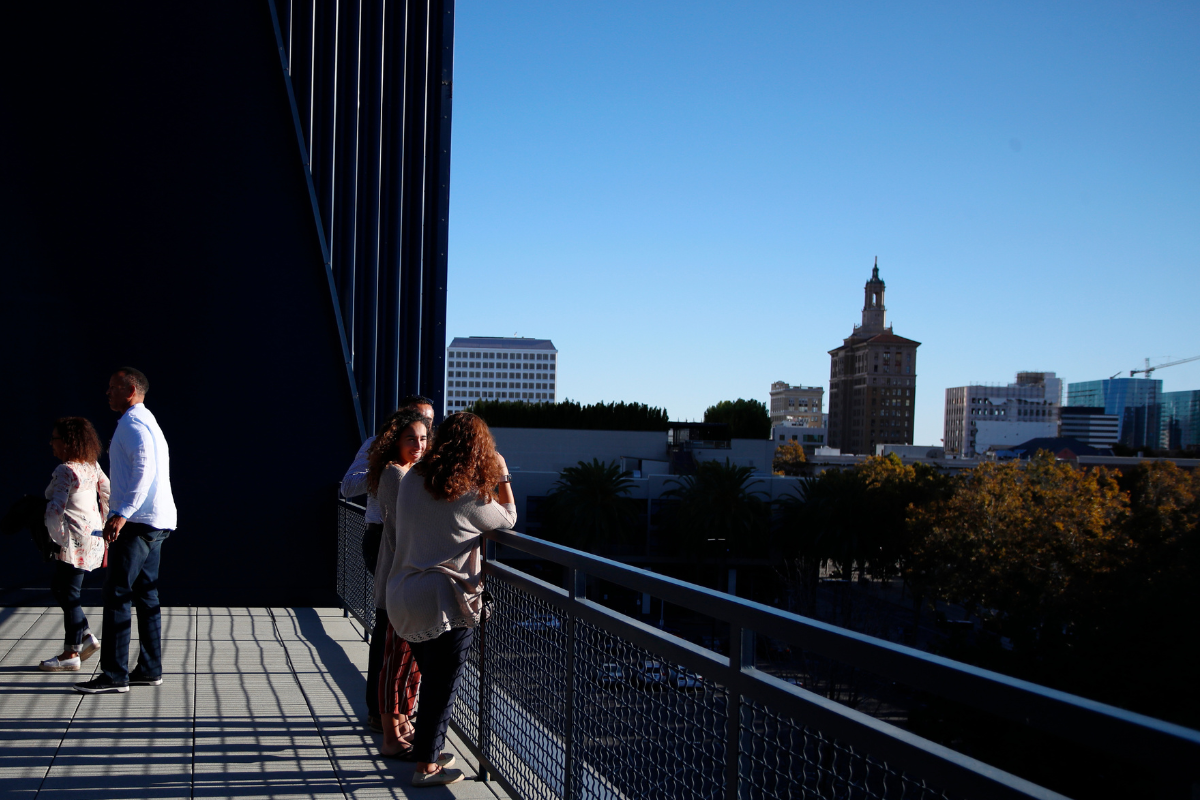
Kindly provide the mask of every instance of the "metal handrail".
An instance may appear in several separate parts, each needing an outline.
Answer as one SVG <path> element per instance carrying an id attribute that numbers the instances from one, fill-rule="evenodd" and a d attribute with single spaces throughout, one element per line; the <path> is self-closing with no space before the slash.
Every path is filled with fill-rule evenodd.
<path id="1" fill-rule="evenodd" d="M 703 608 L 706 615 L 750 631 L 769 631 L 772 637 L 921 690 L 1050 732 L 1083 745 L 1125 757 L 1134 752 L 1143 760 L 1170 769 L 1181 763 L 1200 763 L 1200 732 L 1158 719 L 844 629 L 772 607 L 702 587 L 513 531 L 496 531 L 484 535 L 486 539 L 636 591 L 643 592 L 685 608 Z M 506 570 L 511 580 L 516 572 L 489 561 L 488 570 Z M 690 645 L 694 650 L 717 659 L 709 651 Z M 580 599 L 581 604 L 604 608 Z"/>
<path id="2" fill-rule="evenodd" d="M 716 704 L 708 706 L 708 722 L 683 744 L 671 744 L 672 728 L 655 728 L 664 739 L 644 739 L 653 752 L 718 738 L 708 751 L 680 750 L 677 757 L 706 764 L 706 791 L 689 795 L 734 800 L 760 793 L 764 776 L 779 783 L 806 796 L 903 797 L 1063 798 L 1058 793 L 756 669 L 755 632 L 925 692 L 994 714 L 1154 769 L 1163 796 L 1187 796 L 1200 771 L 1200 732 L 867 636 L 512 531 L 485 533 L 484 584 L 501 598 L 491 622 L 482 622 L 468 667 L 470 692 L 460 696 L 452 725 L 479 763 L 481 777 L 498 780 L 512 797 L 639 796 L 639 791 L 618 792 L 620 766 L 600 755 L 597 729 L 612 721 L 588 715 L 597 709 L 597 634 L 696 674 Z M 585 598 L 588 576 L 702 612 L 729 625 L 730 656 L 721 655 Z M 362 532 L 361 507 L 341 500 L 338 586 L 349 612 L 365 622 L 373 612 L 369 582 L 356 549 Z M 565 589 L 495 559 L 500 544 L 566 568 Z M 628 684 L 620 695 L 623 708 L 636 715 L 658 702 L 648 686 Z M 753 727 L 763 714 L 791 725 L 809 745 Z M 786 764 L 809 764 L 833 784 L 799 785 Z M 521 619 L 540 610 L 552 611 L 557 621 L 550 627 L 525 627 Z M 528 659 L 523 667 L 544 670 L 546 684 L 522 682 L 521 659 Z M 785 748 L 783 761 L 763 760 L 754 745 Z M 819 752 L 828 746 L 845 754 L 826 764 Z M 679 716 L 670 725 L 697 724 Z"/>
<path id="3" fill-rule="evenodd" d="M 1067 800 L 1064 796 L 806 690 L 755 670 L 746 651 L 754 652 L 748 629 L 731 628 L 731 644 L 741 638 L 742 648 L 730 646 L 735 658 L 725 657 L 596 604 L 513 569 L 489 560 L 485 565 L 484 575 L 503 579 L 574 616 L 628 640 L 635 645 L 677 663 L 705 678 L 730 688 L 732 695 L 755 699 L 853 746 L 863 748 L 882 761 L 895 761 L 916 774 L 936 774 L 939 785 L 962 796 L 994 798 L 1037 798 L 1041 800 Z M 731 800 L 738 798 L 739 748 L 728 747 L 728 768 L 731 775 L 727 783 Z M 727 718 L 732 729 L 739 724 L 739 703 L 731 702 Z M 482 763 L 494 771 L 483 748 L 476 748 Z M 726 743 L 735 743 L 740 735 L 731 729 Z M 508 532 L 498 532 L 493 541 L 502 541 Z M 583 573 L 574 571 L 573 580 L 579 580 Z"/>

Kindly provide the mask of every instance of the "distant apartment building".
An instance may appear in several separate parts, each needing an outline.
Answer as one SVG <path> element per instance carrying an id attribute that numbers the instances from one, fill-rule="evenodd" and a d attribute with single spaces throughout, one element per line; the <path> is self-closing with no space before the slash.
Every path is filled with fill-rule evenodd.
<path id="1" fill-rule="evenodd" d="M 1060 437 L 1075 439 L 1094 448 L 1110 448 L 1119 441 L 1119 418 L 1114 414 L 1106 414 L 1103 408 L 1064 406 L 1060 411 Z"/>
<path id="2" fill-rule="evenodd" d="M 535 403 L 556 402 L 557 350 L 550 340 L 496 337 L 456 337 L 447 349 L 446 414 L 466 408 L 477 400 L 525 401 Z"/>
<path id="3" fill-rule="evenodd" d="M 828 445 L 845 453 L 872 454 L 878 444 L 911 444 L 913 439 L 917 348 L 921 343 L 895 335 L 886 321 L 885 283 L 879 278 L 877 260 L 871 278 L 865 285 L 861 325 L 855 325 L 851 336 L 844 339 L 843 345 L 828 352 L 831 358 L 828 428 Z"/>
<path id="4" fill-rule="evenodd" d="M 794 443 L 802 446 L 807 455 L 812 456 L 817 448 L 826 446 L 827 438 L 827 431 L 822 427 L 785 422 L 772 425 L 771 438 L 776 447 L 785 443 Z"/>
<path id="5" fill-rule="evenodd" d="M 1200 390 L 1163 392 L 1160 407 L 1160 447 L 1173 450 L 1194 450 L 1200 448 Z"/>
<path id="6" fill-rule="evenodd" d="M 1062 382 L 1054 372 L 1020 372 L 1016 381 L 1005 386 L 973 385 L 948 388 L 946 392 L 943 445 L 947 454 L 958 457 L 971 457 L 985 452 L 990 448 L 1019 444 L 1032 439 L 1058 437 L 1059 413 L 1062 403 Z"/>
<path id="7" fill-rule="evenodd" d="M 805 427 L 822 427 L 824 387 L 792 386 L 785 382 L 777 381 L 771 384 L 770 397 L 770 416 L 772 425 L 790 424 Z"/>
<path id="8" fill-rule="evenodd" d="M 1117 416 L 1119 423 L 1119 443 L 1132 448 L 1156 448 L 1160 446 L 1160 406 L 1163 396 L 1161 380 L 1145 378 L 1115 378 L 1069 384 L 1067 405 L 1074 407 L 1088 407 L 1104 409 L 1104 413 Z"/>

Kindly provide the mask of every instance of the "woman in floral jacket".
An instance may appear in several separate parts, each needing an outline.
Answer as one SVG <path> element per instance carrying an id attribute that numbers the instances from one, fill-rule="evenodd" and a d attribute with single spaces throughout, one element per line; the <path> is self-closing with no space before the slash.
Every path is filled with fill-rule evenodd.
<path id="1" fill-rule="evenodd" d="M 54 563 L 55 570 L 51 580 L 52 593 L 64 611 L 65 643 L 63 653 L 40 663 L 43 671 L 79 671 L 82 662 L 99 650 L 100 642 L 91 632 L 80 602 L 81 587 L 85 575 L 103 564 L 106 544 L 100 533 L 107 515 L 110 490 L 109 480 L 98 464 L 101 444 L 94 428 L 86 418 L 65 417 L 57 420 L 51 438 L 53 452 L 63 463 L 55 469 L 45 493 L 47 500 L 45 521 L 50 537 L 62 549 Z"/>

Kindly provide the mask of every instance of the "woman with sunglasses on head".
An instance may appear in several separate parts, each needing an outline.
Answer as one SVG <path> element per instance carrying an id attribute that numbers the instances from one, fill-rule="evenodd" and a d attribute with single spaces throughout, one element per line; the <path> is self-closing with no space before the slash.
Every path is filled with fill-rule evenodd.
<path id="1" fill-rule="evenodd" d="M 64 613 L 64 649 L 62 653 L 39 664 L 42 671 L 78 671 L 83 661 L 99 650 L 100 643 L 91 631 L 80 602 L 81 587 L 85 575 L 103 564 L 106 544 L 99 532 L 103 530 L 110 492 L 109 479 L 97 463 L 102 448 L 94 427 L 86 418 L 64 417 L 56 421 L 50 441 L 54 455 L 63 462 L 53 472 L 52 480 L 45 493 L 47 500 L 45 522 L 51 540 L 61 548 L 54 561 L 51 590 Z"/>
<path id="2" fill-rule="evenodd" d="M 374 588 L 376 608 L 386 608 L 386 585 L 395 550 L 397 506 L 397 493 L 402 477 L 422 458 L 428 442 L 429 421 L 419 410 L 403 409 L 391 415 L 383 425 L 368 451 L 367 487 L 379 504 L 383 527 L 376 566 Z M 417 699 L 421 677 L 407 642 L 396 635 L 390 623 L 386 628 L 383 659 L 376 688 L 383 733 L 382 756 L 402 759 L 411 749 L 413 727 L 410 721 Z"/>
<path id="3" fill-rule="evenodd" d="M 387 585 L 387 611 L 396 633 L 408 642 L 422 674 L 421 700 L 410 757 L 418 765 L 411 781 L 415 787 L 453 784 L 463 779 L 462 771 L 449 769 L 447 754 L 441 753 L 457 689 L 483 603 L 481 533 L 513 526 L 518 518 L 505 461 L 495 450 L 494 440 L 485 422 L 475 415 L 461 411 L 449 417 L 438 429 L 427 453 L 400 484 L 397 500 L 396 550 Z"/>

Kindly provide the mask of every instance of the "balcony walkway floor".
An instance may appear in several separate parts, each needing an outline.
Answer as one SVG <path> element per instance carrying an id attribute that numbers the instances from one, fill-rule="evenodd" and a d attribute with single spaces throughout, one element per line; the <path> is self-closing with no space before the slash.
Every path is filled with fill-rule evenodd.
<path id="1" fill-rule="evenodd" d="M 307 798 L 324 800 L 410 797 L 494 800 L 507 797 L 496 783 L 477 780 L 474 761 L 452 734 L 445 749 L 455 753 L 467 780 L 450 787 L 414 789 L 409 783 L 414 766 L 378 756 L 379 737 L 363 727 L 367 649 L 357 625 L 344 618 L 341 609 L 283 608 L 163 608 L 164 684 L 158 687 L 133 687 L 125 694 L 83 695 L 72 690 L 72 683 L 90 679 L 100 666 L 98 653 L 76 673 L 43 673 L 37 663 L 62 651 L 62 610 L 55 608 L 0 606 L 0 796 L 30 800 L 56 798 Z M 88 621 L 100 629 L 101 609 L 87 608 Z M 135 623 L 130 666 L 138 655 Z"/>

